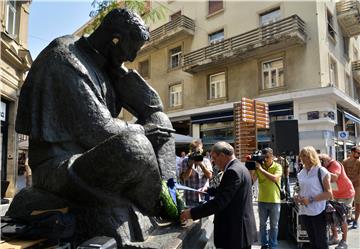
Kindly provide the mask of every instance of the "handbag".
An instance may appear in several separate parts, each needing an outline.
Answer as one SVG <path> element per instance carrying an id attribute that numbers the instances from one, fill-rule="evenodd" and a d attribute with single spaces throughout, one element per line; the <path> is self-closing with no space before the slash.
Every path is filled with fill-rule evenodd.
<path id="1" fill-rule="evenodd" d="M 332 225 L 341 226 L 345 219 L 349 211 L 349 209 L 344 203 L 335 201 L 333 200 L 329 200 L 326 202 L 325 213 L 325 217 L 327 224 Z M 323 182 L 322 184 L 321 178 L 320 167 L 318 170 L 318 178 L 320 183 L 323 190 L 324 192 Z"/>
<path id="2" fill-rule="evenodd" d="M 286 200 L 287 198 L 287 192 L 285 190 L 280 188 L 278 184 L 278 183 L 275 182 L 275 183 L 278 188 L 280 192 L 280 199 L 282 200 Z"/>

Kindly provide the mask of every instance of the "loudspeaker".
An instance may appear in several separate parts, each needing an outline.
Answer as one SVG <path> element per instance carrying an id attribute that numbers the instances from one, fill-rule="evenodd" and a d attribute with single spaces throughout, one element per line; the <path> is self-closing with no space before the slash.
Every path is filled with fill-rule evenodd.
<path id="1" fill-rule="evenodd" d="M 277 120 L 270 123 L 271 145 L 271 147 L 274 151 L 274 155 L 280 155 L 284 154 L 289 155 L 299 155 L 299 141 L 298 124 L 298 120 Z"/>

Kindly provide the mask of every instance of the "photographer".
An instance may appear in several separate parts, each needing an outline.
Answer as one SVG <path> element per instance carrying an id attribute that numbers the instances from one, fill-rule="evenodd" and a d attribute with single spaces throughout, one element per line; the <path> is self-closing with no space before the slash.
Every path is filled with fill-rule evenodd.
<path id="1" fill-rule="evenodd" d="M 273 150 L 270 148 L 266 148 L 262 150 L 262 154 L 264 157 L 264 161 L 261 165 L 259 162 L 256 162 L 256 170 L 252 172 L 253 183 L 258 179 L 259 188 L 258 201 L 258 207 L 260 223 L 260 229 L 261 241 L 262 249 L 270 248 L 274 249 L 277 245 L 278 229 L 278 223 L 280 215 L 281 202 L 280 197 L 280 191 L 276 184 L 280 185 L 281 178 L 282 174 L 282 166 L 279 164 L 273 161 Z M 268 237 L 267 230 L 267 225 L 266 223 L 268 218 L 270 218 L 270 234 Z"/>
<path id="2" fill-rule="evenodd" d="M 187 157 L 183 160 L 180 171 L 180 178 L 184 183 L 188 187 L 196 189 L 201 189 L 209 185 L 209 180 L 212 176 L 212 166 L 210 160 L 202 156 L 203 148 L 203 143 L 199 140 L 194 140 L 190 145 L 190 152 Z M 197 206 L 200 202 L 204 200 L 204 196 L 199 194 L 195 192 L 185 191 L 185 197 L 186 205 L 189 207 Z"/>

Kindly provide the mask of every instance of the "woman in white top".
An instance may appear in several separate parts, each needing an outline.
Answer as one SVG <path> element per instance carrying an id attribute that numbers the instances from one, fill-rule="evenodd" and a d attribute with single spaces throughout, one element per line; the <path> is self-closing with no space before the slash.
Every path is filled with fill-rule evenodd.
<path id="1" fill-rule="evenodd" d="M 327 230 L 325 216 L 325 212 L 326 200 L 332 199 L 332 192 L 330 184 L 330 177 L 329 173 L 325 168 L 321 166 L 317 152 L 312 146 L 307 146 L 302 149 L 299 155 L 304 167 L 297 176 L 298 178 L 300 189 L 299 195 L 294 196 L 294 201 L 300 204 L 299 213 L 302 217 L 302 221 L 308 234 L 310 245 L 312 249 L 328 249 L 327 240 Z M 322 181 L 322 186 L 319 180 L 318 173 L 320 170 L 320 177 Z"/>

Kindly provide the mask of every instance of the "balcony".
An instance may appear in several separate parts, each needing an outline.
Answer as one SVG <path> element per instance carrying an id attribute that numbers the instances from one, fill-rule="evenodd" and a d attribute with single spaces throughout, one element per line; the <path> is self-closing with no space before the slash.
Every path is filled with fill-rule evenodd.
<path id="1" fill-rule="evenodd" d="M 356 36 L 360 34 L 360 2 L 357 0 L 342 0 L 336 3 L 337 18 L 339 23 L 342 28 L 343 32 L 345 36 L 350 37 Z"/>
<path id="2" fill-rule="evenodd" d="M 305 23 L 296 14 L 273 23 L 244 33 L 189 53 L 183 56 L 183 70 L 190 73 L 195 73 L 209 68 L 215 66 L 236 61 L 240 61 L 250 57 L 281 49 L 287 48 L 296 45 L 304 45 L 306 42 Z"/>
<path id="3" fill-rule="evenodd" d="M 156 47 L 169 40 L 184 36 L 193 36 L 195 31 L 195 21 L 183 15 L 181 15 L 172 20 L 156 29 L 150 31 L 150 41 L 146 43 L 142 49 L 141 49 L 140 53 L 147 51 L 153 47 Z"/>
<path id="4" fill-rule="evenodd" d="M 360 83 L 360 60 L 359 60 L 352 62 L 352 66 L 353 78 Z"/>

